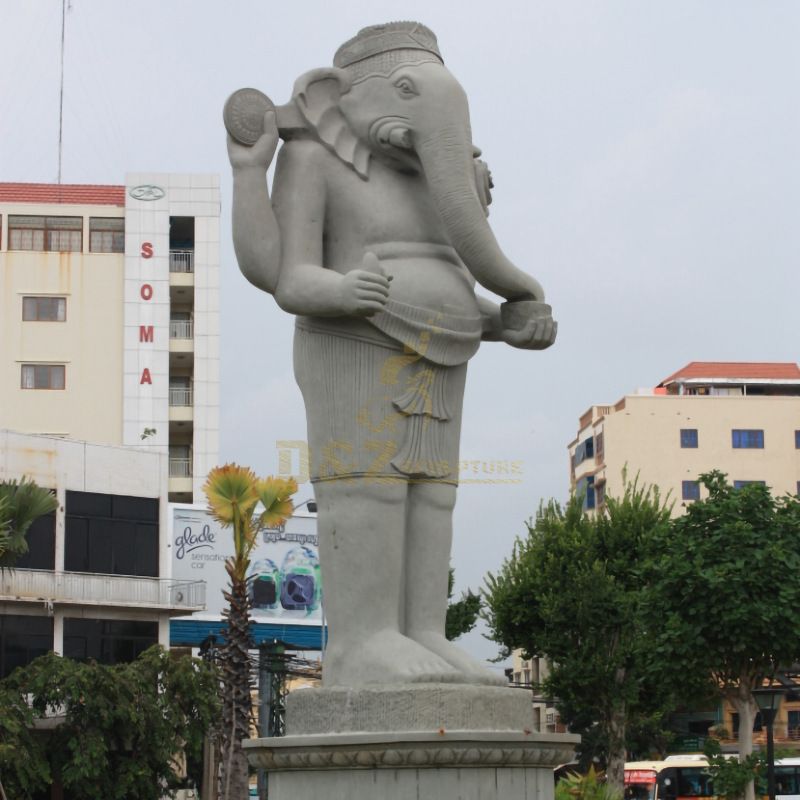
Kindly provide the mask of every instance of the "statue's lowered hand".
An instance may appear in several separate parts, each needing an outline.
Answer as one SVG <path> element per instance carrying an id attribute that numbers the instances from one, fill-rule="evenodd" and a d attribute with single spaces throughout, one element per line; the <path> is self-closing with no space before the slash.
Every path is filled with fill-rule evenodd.
<path id="1" fill-rule="evenodd" d="M 264 113 L 263 124 L 263 132 L 251 147 L 241 143 L 228 134 L 227 143 L 230 163 L 234 169 L 252 167 L 261 169 L 265 172 L 272 162 L 279 139 L 276 113 L 273 109 Z"/>
<path id="2" fill-rule="evenodd" d="M 384 308 L 388 299 L 391 279 L 373 252 L 367 252 L 363 259 L 361 267 L 352 270 L 343 276 L 339 288 L 339 299 L 344 314 L 356 316 L 371 316 Z"/>
<path id="3" fill-rule="evenodd" d="M 540 350 L 548 348 L 554 343 L 557 335 L 558 323 L 552 319 L 552 308 L 547 304 L 542 302 L 529 300 L 508 301 L 501 305 L 501 318 L 502 326 L 501 337 L 503 341 L 512 346 L 523 349 Z"/>

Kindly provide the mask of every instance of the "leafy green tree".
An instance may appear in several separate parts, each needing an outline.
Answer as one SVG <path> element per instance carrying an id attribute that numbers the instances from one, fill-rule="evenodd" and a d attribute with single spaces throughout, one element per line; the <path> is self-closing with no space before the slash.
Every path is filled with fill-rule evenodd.
<path id="1" fill-rule="evenodd" d="M 468 589 L 459 600 L 450 602 L 447 609 L 445 628 L 445 635 L 448 640 L 454 640 L 471 631 L 476 625 L 482 605 L 480 597 Z M 454 570 L 450 568 L 448 578 L 448 600 L 452 600 L 454 584 Z"/>
<path id="2" fill-rule="evenodd" d="M 26 535 L 30 527 L 36 519 L 55 510 L 57 506 L 57 500 L 51 492 L 38 486 L 35 482 L 23 478 L 19 483 L 15 480 L 0 482 L 0 569 L 13 566 L 17 559 L 25 554 L 28 550 Z"/>
<path id="3" fill-rule="evenodd" d="M 627 484 L 622 499 L 607 498 L 604 509 L 591 516 L 583 513 L 581 497 L 573 497 L 563 509 L 554 501 L 542 506 L 526 537 L 516 542 L 513 553 L 496 576 L 488 575 L 485 591 L 486 619 L 494 640 L 502 645 L 504 656 L 520 647 L 526 656 L 546 656 L 553 666 L 543 685 L 544 691 L 555 698 L 563 722 L 585 737 L 583 756 L 598 755 L 606 761 L 609 786 L 622 792 L 626 746 L 632 726 L 640 730 L 663 718 L 672 701 L 669 684 L 655 674 L 652 659 L 652 637 L 643 620 L 644 585 L 642 571 L 652 532 L 668 528 L 670 510 L 655 488 L 642 489 L 637 483 Z M 594 754 L 585 751 L 592 742 L 597 748 Z"/>
<path id="4" fill-rule="evenodd" d="M 222 686 L 222 720 L 219 733 L 221 743 L 220 800 L 238 800 L 247 796 L 249 779 L 248 762 L 241 745 L 243 739 L 248 738 L 252 720 L 252 682 L 249 653 L 252 648 L 250 629 L 250 604 L 246 582 L 251 553 L 257 542 L 258 534 L 263 528 L 282 524 L 293 512 L 291 497 L 297 490 L 296 481 L 269 477 L 260 480 L 249 468 L 233 464 L 212 469 L 204 486 L 210 512 L 223 526 L 231 530 L 235 554 L 224 562 L 230 585 L 224 595 L 227 605 L 223 612 L 225 622 L 224 641 L 218 652 Z"/>
<path id="5" fill-rule="evenodd" d="M 177 758 L 182 754 L 192 760 L 200 757 L 204 735 L 218 715 L 218 677 L 214 669 L 200 660 L 187 657 L 175 658 L 156 645 L 131 663 L 110 666 L 79 662 L 51 654 L 38 658 L 0 682 L 0 770 L 8 797 L 23 800 L 47 787 L 55 777 L 74 800 L 159 800 L 180 785 L 175 768 Z M 54 723 L 48 733 L 33 731 L 33 718 L 49 719 Z"/>
<path id="6" fill-rule="evenodd" d="M 674 520 L 671 526 L 659 529 L 654 541 L 652 563 L 648 581 L 651 585 L 650 612 L 653 630 L 658 634 L 656 650 L 662 662 L 678 665 L 683 672 L 708 676 L 712 685 L 733 705 L 739 715 L 739 752 L 742 762 L 752 753 L 752 727 L 757 709 L 752 692 L 780 668 L 800 660 L 800 580 L 800 497 L 775 498 L 765 486 L 755 483 L 736 490 L 721 472 L 714 471 L 699 476 L 708 496 L 687 506 L 685 515 Z M 753 797 L 753 784 L 749 782 L 745 797 Z"/>

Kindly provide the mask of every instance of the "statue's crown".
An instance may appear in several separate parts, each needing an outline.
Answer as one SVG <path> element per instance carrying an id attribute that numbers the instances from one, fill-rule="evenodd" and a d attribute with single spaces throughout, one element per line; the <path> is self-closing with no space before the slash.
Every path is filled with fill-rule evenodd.
<path id="1" fill-rule="evenodd" d="M 400 21 L 371 26 L 361 29 L 356 36 L 344 43 L 336 52 L 333 62 L 335 67 L 343 68 L 373 56 L 397 50 L 418 50 L 433 54 L 443 63 L 435 34 L 428 28 L 420 23 L 411 21 Z"/>

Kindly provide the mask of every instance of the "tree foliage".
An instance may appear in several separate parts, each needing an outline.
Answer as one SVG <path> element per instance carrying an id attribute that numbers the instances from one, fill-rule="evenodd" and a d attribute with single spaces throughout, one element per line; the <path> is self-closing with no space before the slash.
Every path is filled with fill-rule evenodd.
<path id="1" fill-rule="evenodd" d="M 252 681 L 249 657 L 252 641 L 250 633 L 250 605 L 246 581 L 252 551 L 255 546 L 259 532 L 265 528 L 283 524 L 293 511 L 291 496 L 298 490 L 295 480 L 269 477 L 260 480 L 249 468 L 233 464 L 212 469 L 203 488 L 209 503 L 209 511 L 223 526 L 231 530 L 235 554 L 226 560 L 225 567 L 229 580 L 228 589 L 223 593 L 227 604 L 222 614 L 225 621 L 224 642 L 217 652 L 222 684 L 222 718 L 219 733 L 221 747 L 220 770 L 220 800 L 236 800 L 247 795 L 249 778 L 248 764 L 240 742 L 249 736 L 252 717 Z"/>
<path id="2" fill-rule="evenodd" d="M 448 603 L 445 626 L 445 634 L 447 639 L 452 641 L 469 632 L 475 627 L 481 610 L 482 604 L 480 597 L 468 589 L 459 600 Z M 454 570 L 450 568 L 448 578 L 448 600 L 452 600 L 454 584 Z"/>
<path id="3" fill-rule="evenodd" d="M 709 676 L 714 687 L 733 704 L 740 715 L 739 742 L 742 759 L 752 751 L 752 726 L 756 708 L 751 691 L 773 676 L 777 668 L 800 661 L 800 580 L 800 497 L 775 498 L 766 486 L 754 483 L 736 490 L 721 472 L 715 471 L 699 476 L 708 496 L 689 505 L 685 514 L 655 536 L 651 574 L 650 616 L 657 634 L 656 652 L 665 663 L 679 664 L 681 671 Z"/>
<path id="4" fill-rule="evenodd" d="M 485 616 L 494 640 L 501 644 L 505 655 L 520 647 L 526 656 L 546 656 L 553 667 L 542 689 L 556 700 L 562 720 L 585 737 L 582 753 L 584 758 L 598 755 L 607 762 L 610 785 L 621 790 L 626 749 L 632 729 L 657 728 L 671 704 L 670 685 L 654 672 L 651 631 L 646 626 L 643 611 L 646 586 L 642 575 L 652 534 L 668 527 L 670 510 L 655 488 L 642 488 L 635 482 L 627 484 L 622 499 L 607 498 L 605 509 L 590 517 L 582 511 L 582 497 L 573 497 L 563 509 L 553 501 L 541 507 L 525 538 L 517 541 L 512 554 L 498 574 L 487 577 Z"/>
<path id="5" fill-rule="evenodd" d="M 19 483 L 15 480 L 0 482 L 0 569 L 13 566 L 17 559 L 27 553 L 28 549 L 26 535 L 30 527 L 36 519 L 55 510 L 57 506 L 57 500 L 51 492 L 38 486 L 35 482 L 23 478 Z"/>
<path id="6" fill-rule="evenodd" d="M 204 662 L 187 657 L 173 657 L 156 645 L 131 663 L 107 666 L 93 662 L 83 663 L 51 654 L 38 658 L 0 682 L 0 773 L 8 796 L 25 800 L 57 778 L 74 800 L 159 800 L 180 785 L 174 766 L 181 754 L 196 760 L 201 756 L 203 737 L 218 714 L 218 681 L 215 671 Z"/>

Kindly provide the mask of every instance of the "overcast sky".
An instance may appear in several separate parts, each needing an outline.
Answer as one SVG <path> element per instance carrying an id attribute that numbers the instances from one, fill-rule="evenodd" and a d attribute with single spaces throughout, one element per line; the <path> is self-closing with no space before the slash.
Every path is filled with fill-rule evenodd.
<path id="1" fill-rule="evenodd" d="M 287 102 L 295 77 L 314 67 L 329 66 L 336 47 L 366 24 L 415 18 L 435 30 L 446 62 L 470 96 L 473 132 L 496 181 L 490 222 L 507 254 L 543 284 L 560 324 L 558 343 L 546 353 L 517 351 L 500 344 L 485 344 L 470 364 L 462 440 L 462 460 L 522 463 L 518 484 L 467 483 L 460 488 L 453 559 L 458 588 L 481 586 L 485 572 L 498 567 L 543 497 L 565 498 L 569 488 L 566 449 L 586 408 L 653 385 L 691 360 L 797 361 L 800 228 L 800 1 L 664 0 L 618 2 L 414 0 L 265 2 L 186 0 L 71 0 L 66 22 L 63 182 L 123 183 L 126 171 L 213 172 L 222 175 L 222 459 L 246 463 L 265 474 L 277 471 L 276 440 L 305 438 L 302 402 L 291 372 L 292 319 L 239 276 L 230 241 L 230 181 L 220 109 L 229 93 L 243 86 L 257 87 L 278 103 Z M 52 182 L 57 175 L 61 0 L 2 0 L 3 40 L 0 55 L 0 181 Z M 464 643 L 479 656 L 492 656 L 496 648 L 474 633 Z M 479 466 L 472 478 L 492 477 Z"/>

